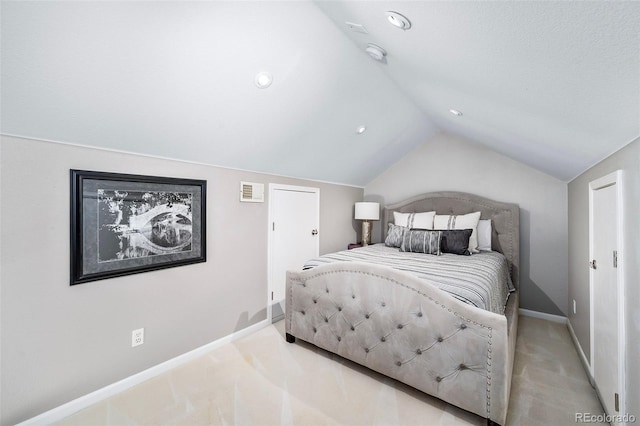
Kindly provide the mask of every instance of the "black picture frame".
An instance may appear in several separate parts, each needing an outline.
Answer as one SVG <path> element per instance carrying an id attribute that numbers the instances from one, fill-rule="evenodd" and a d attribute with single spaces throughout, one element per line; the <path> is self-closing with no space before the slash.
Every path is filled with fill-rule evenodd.
<path id="1" fill-rule="evenodd" d="M 206 262 L 206 180 L 200 180 L 103 172 L 71 169 L 70 173 L 71 183 L 71 215 L 70 285 L 75 285 L 93 281 L 197 263 Z"/>

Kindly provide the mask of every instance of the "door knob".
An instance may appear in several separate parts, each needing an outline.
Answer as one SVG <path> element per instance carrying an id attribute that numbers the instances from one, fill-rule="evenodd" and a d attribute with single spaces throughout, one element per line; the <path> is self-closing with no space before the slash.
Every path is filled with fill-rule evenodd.
<path id="1" fill-rule="evenodd" d="M 595 269 L 593 270 L 597 269 L 596 261 L 595 259 L 590 262 L 589 261 L 590 267 L 590 268 Z"/>
<path id="2" fill-rule="evenodd" d="M 311 234 L 314 236 L 318 234 L 318 230 L 316 229 L 315 229 L 311 231 Z"/>

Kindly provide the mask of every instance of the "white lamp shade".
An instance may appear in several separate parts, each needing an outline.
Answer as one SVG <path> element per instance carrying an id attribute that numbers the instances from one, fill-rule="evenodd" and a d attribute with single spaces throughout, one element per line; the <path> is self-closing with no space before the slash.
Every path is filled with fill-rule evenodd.
<path id="1" fill-rule="evenodd" d="M 379 220 L 380 216 L 380 208 L 379 203 L 375 202 L 356 202 L 355 205 L 355 219 L 360 220 Z"/>

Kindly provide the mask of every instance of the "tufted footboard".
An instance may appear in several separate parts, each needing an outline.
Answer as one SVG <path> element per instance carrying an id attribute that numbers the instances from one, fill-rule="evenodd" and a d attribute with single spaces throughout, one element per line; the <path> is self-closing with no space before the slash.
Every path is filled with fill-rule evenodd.
<path id="1" fill-rule="evenodd" d="M 463 303 L 421 279 L 401 271 L 372 264 L 352 262 L 342 262 L 323 265 L 303 272 L 287 272 L 285 328 L 288 342 L 298 338 L 365 366 L 459 407 L 501 424 L 505 423 L 510 387 L 517 322 L 517 293 L 512 296 L 505 316 L 485 311 Z"/>

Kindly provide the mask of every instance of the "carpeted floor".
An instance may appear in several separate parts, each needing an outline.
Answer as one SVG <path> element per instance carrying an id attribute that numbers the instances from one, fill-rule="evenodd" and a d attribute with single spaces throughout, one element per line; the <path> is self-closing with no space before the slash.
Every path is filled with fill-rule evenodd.
<path id="1" fill-rule="evenodd" d="M 202 357 L 79 412 L 63 420 L 59 425 L 140 425 L 145 424 L 210 425 L 485 425 L 485 420 L 371 371 L 302 342 L 289 344 L 284 341 L 284 320 L 214 351 Z M 576 425 L 576 413 L 600 414 L 603 410 L 584 371 L 565 325 L 528 317 L 521 317 L 520 322 L 508 420 L 507 425 Z"/>

